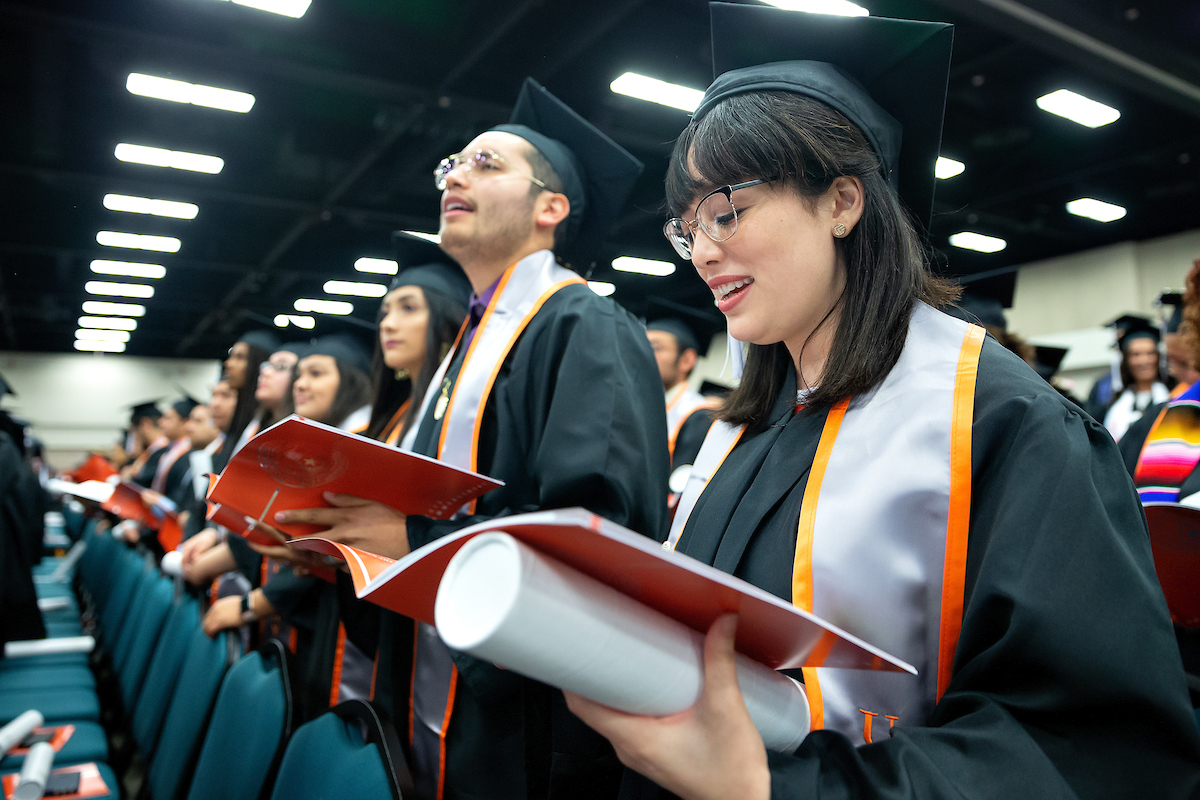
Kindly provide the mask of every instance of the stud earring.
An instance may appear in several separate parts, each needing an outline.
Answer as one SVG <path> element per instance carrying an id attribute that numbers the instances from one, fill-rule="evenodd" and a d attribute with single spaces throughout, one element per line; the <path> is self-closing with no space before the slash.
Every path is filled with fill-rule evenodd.
<path id="1" fill-rule="evenodd" d="M 834 237 L 841 238 L 847 235 L 847 229 L 844 224 L 839 222 L 833 228 L 833 234 L 836 236 Z"/>
<path id="2" fill-rule="evenodd" d="M 404 368 L 395 370 L 395 380 L 404 380 L 410 377 L 410 374 L 408 370 Z"/>

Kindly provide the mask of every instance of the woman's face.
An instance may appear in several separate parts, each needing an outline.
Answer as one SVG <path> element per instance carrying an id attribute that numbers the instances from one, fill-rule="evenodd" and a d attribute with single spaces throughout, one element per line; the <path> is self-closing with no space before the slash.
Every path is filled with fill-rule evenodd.
<path id="1" fill-rule="evenodd" d="M 1140 384 L 1150 384 L 1158 378 L 1159 356 L 1156 344 L 1151 338 L 1141 337 L 1129 342 L 1126 352 L 1126 359 L 1131 374 L 1136 382 Z"/>
<path id="2" fill-rule="evenodd" d="M 255 394 L 255 400 L 271 411 L 277 411 L 282 405 L 291 384 L 292 371 L 298 359 L 296 354 L 286 350 L 276 352 L 260 367 Z"/>
<path id="3" fill-rule="evenodd" d="M 214 386 L 209 406 L 213 423 L 220 431 L 227 431 L 232 421 L 236 406 L 237 396 L 236 391 L 230 386 L 226 380 L 221 380 Z"/>
<path id="4" fill-rule="evenodd" d="M 249 346 L 243 342 L 237 342 L 233 346 L 223 364 L 224 368 L 224 378 L 231 388 L 237 391 L 244 385 L 248 366 Z"/>
<path id="5" fill-rule="evenodd" d="M 299 361 L 297 377 L 293 385 L 293 397 L 296 414 L 324 423 L 330 414 L 340 383 L 340 377 L 334 357 L 325 355 L 310 355 Z"/>
<path id="6" fill-rule="evenodd" d="M 731 198 L 739 220 L 736 232 L 723 242 L 715 242 L 702 231 L 695 232 L 691 262 L 713 292 L 717 308 L 726 316 L 730 334 L 739 340 L 762 345 L 784 342 L 795 357 L 806 340 L 838 300 L 845 283 L 845 271 L 837 252 L 832 230 L 835 223 L 843 220 L 849 229 L 858 218 L 846 219 L 838 189 L 840 181 L 850 181 L 861 188 L 853 179 L 841 179 L 811 207 L 793 191 L 779 184 L 762 184 L 734 191 Z M 694 205 L 702 196 L 693 197 L 693 204 L 683 219 L 694 220 Z"/>
<path id="7" fill-rule="evenodd" d="M 380 312 L 379 335 L 384 361 L 388 368 L 395 370 L 405 369 L 414 377 L 419 374 L 425 360 L 426 334 L 429 317 L 429 308 L 423 290 L 416 286 L 402 286 L 391 291 L 384 297 Z"/>

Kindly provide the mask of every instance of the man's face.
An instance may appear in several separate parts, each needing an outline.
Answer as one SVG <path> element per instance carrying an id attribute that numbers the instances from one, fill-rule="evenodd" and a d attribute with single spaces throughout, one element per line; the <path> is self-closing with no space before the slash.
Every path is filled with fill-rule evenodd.
<path id="1" fill-rule="evenodd" d="M 136 432 L 139 439 L 140 448 L 144 449 L 160 436 L 160 431 L 156 419 L 146 417 L 142 417 L 138 419 L 136 426 Z"/>
<path id="2" fill-rule="evenodd" d="M 670 389 L 680 382 L 679 356 L 678 341 L 674 335 L 666 331 L 650 330 L 646 333 L 654 352 L 659 372 L 665 389 Z"/>
<path id="3" fill-rule="evenodd" d="M 167 437 L 169 440 L 174 441 L 184 435 L 184 421 L 173 407 L 169 407 L 163 414 L 159 421 L 159 427 L 163 435 Z"/>
<path id="4" fill-rule="evenodd" d="M 439 233 L 442 248 L 468 268 L 472 262 L 501 260 L 517 252 L 535 231 L 534 212 L 536 194 L 529 179 L 532 171 L 526 156 L 530 146 L 524 139 L 510 133 L 490 131 L 477 136 L 463 151 L 490 150 L 502 158 L 489 173 L 460 166 L 448 174 L 442 197 Z"/>
<path id="5" fill-rule="evenodd" d="M 221 431 L 227 431 L 230 425 L 235 411 L 237 399 L 236 391 L 225 380 L 221 380 L 213 388 L 209 407 L 213 422 L 216 428 Z"/>
<path id="6" fill-rule="evenodd" d="M 209 408 L 203 405 L 198 405 L 192 410 L 184 427 L 185 434 L 191 440 L 193 448 L 205 448 L 216 439 L 218 432 L 212 421 L 212 417 Z"/>

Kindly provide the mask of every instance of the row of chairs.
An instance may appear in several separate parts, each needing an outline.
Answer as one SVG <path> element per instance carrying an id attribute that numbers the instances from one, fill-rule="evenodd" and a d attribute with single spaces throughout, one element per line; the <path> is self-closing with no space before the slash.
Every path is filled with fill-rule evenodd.
<path id="1" fill-rule="evenodd" d="M 298 728 L 289 675 L 289 652 L 277 641 L 267 641 L 259 650 L 242 654 L 240 639 L 226 632 L 211 639 L 201 630 L 199 602 L 159 571 L 156 564 L 91 523 L 75 519 L 84 548 L 73 585 L 45 579 L 62 564 L 48 558 L 38 569 L 38 597 L 66 597 L 65 607 L 45 614 L 49 637 L 93 635 L 97 644 L 90 656 L 75 653 L 0 660 L 0 726 L 32 707 L 41 712 L 48 726 L 72 726 L 73 732 L 56 754 L 55 767 L 95 762 L 110 795 L 152 800 L 179 800 L 343 797 L 411 797 L 411 784 L 397 738 L 386 718 L 369 702 L 349 701 Z M 19 770 L 24 756 L 1 753 L 0 774 Z"/>

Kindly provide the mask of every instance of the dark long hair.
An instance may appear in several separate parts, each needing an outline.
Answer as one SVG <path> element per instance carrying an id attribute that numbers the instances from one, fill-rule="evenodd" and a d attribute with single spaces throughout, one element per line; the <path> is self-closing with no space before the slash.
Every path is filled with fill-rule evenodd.
<path id="1" fill-rule="evenodd" d="M 703 190 L 754 179 L 775 179 L 784 190 L 795 191 L 811 208 L 839 176 L 857 177 L 864 186 L 864 212 L 847 237 L 836 241 L 846 269 L 846 283 L 840 298 L 817 328 L 829 324 L 835 310 L 840 314 L 820 384 L 807 399 L 808 410 L 825 410 L 844 398 L 869 391 L 884 379 L 901 355 L 913 306 L 919 299 L 940 308 L 955 298 L 956 290 L 930 273 L 918 232 L 881 173 L 880 160 L 861 131 L 840 113 L 813 99 L 786 92 L 756 92 L 726 98 L 700 120 L 691 122 L 677 141 L 669 165 L 666 183 L 667 202 L 673 214 L 682 217 Z M 743 379 L 718 410 L 718 417 L 733 424 L 764 425 L 793 359 L 782 342 L 762 346 L 750 344 Z"/>
<path id="2" fill-rule="evenodd" d="M 371 380 L 366 374 L 342 360 L 335 357 L 334 361 L 339 374 L 339 385 L 327 417 L 319 422 L 340 427 L 350 415 L 370 402 L 371 398 Z"/>
<path id="3" fill-rule="evenodd" d="M 237 392 L 237 400 L 229 429 L 226 434 L 226 438 L 220 450 L 213 460 L 215 469 L 221 469 L 232 456 L 242 434 L 259 409 L 255 396 L 260 365 L 269 358 L 270 353 L 258 346 L 247 344 L 247 363 L 244 382 Z"/>
<path id="4" fill-rule="evenodd" d="M 415 424 L 421 402 L 437 369 L 451 347 L 467 313 L 466 308 L 444 293 L 421 286 L 428 309 L 428 319 L 425 335 L 425 359 L 419 375 L 397 380 L 394 371 L 385 364 L 378 334 L 376 338 L 372 366 L 374 400 L 370 424 L 364 434 L 371 438 L 380 439 L 390 420 L 407 399 L 413 398 L 402 422 L 401 437 Z"/>

